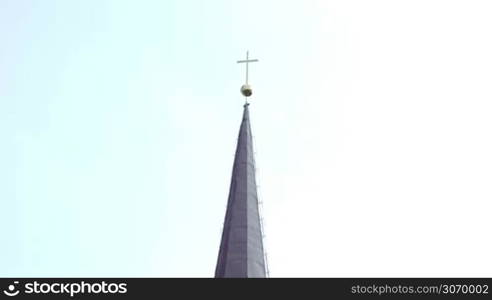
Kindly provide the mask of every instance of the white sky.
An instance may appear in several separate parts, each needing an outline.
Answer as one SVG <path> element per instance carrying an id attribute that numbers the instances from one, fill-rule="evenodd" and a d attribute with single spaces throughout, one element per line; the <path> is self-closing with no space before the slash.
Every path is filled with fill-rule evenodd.
<path id="1" fill-rule="evenodd" d="M 250 109 L 256 150 L 260 195 L 263 200 L 267 247 L 271 276 L 491 276 L 492 140 L 492 38 L 492 2 L 482 1 L 257 1 L 141 1 L 137 2 L 105 1 L 64 2 L 2 1 L 0 5 L 0 232 L 7 244 L 0 249 L 0 276 L 213 276 L 243 101 L 239 93 L 245 70 L 234 63 L 247 51 L 261 62 L 251 65 L 250 80 L 255 89 Z"/>

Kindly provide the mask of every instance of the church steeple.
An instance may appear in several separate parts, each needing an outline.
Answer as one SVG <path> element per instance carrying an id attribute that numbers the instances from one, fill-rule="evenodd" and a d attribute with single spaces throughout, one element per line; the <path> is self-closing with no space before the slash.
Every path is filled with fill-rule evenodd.
<path id="1" fill-rule="evenodd" d="M 246 97 L 236 150 L 233 168 L 226 213 L 216 269 L 214 277 L 266 277 L 266 265 L 263 244 L 262 226 L 260 221 L 255 173 L 255 165 L 252 141 L 252 136 L 249 115 L 249 104 L 247 100 L 252 94 L 252 89 L 248 81 L 248 64 L 259 60 L 249 58 L 249 52 L 246 52 L 246 59 L 237 61 L 237 63 L 246 63 L 246 82 L 241 88 L 241 93 Z"/>
<path id="2" fill-rule="evenodd" d="M 255 176 L 255 165 L 252 142 L 252 137 L 249 116 L 249 105 L 247 102 L 244 106 L 243 116 L 240 128 L 233 168 L 228 201 L 222 236 L 216 269 L 215 273 L 215 277 L 266 277 L 266 267 L 262 235 L 262 228 L 259 213 L 256 181 Z"/>

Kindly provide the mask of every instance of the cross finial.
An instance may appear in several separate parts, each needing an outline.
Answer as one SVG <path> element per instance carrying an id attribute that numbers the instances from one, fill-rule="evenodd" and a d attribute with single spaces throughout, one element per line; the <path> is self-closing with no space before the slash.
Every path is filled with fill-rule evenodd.
<path id="1" fill-rule="evenodd" d="M 256 59 L 249 59 L 249 51 L 247 51 L 246 54 L 246 59 L 237 61 L 237 63 L 246 63 L 246 80 L 245 84 L 241 87 L 241 92 L 246 98 L 246 104 L 247 102 L 247 97 L 250 97 L 252 94 L 252 89 L 248 82 L 248 67 L 250 62 L 258 62 L 258 60 Z"/>
<path id="2" fill-rule="evenodd" d="M 248 66 L 250 62 L 258 62 L 258 59 L 249 59 L 249 51 L 247 51 L 246 54 L 246 59 L 244 60 L 240 60 L 236 62 L 239 63 L 246 63 L 246 84 L 248 84 Z"/>

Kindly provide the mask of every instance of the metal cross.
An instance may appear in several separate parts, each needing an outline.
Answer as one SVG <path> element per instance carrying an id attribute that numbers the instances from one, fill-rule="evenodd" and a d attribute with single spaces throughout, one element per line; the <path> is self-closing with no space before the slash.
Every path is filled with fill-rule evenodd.
<path id="1" fill-rule="evenodd" d="M 248 84 L 248 66 L 250 62 L 258 62 L 258 59 L 249 59 L 249 51 L 247 51 L 246 56 L 246 60 L 240 60 L 236 62 L 239 63 L 246 63 L 246 84 Z"/>

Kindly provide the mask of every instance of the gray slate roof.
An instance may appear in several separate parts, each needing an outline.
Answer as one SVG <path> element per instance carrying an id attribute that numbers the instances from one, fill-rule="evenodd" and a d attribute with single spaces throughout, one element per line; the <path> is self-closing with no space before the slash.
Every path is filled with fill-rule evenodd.
<path id="1" fill-rule="evenodd" d="M 259 216 L 257 190 L 255 175 L 255 165 L 249 116 L 249 104 L 245 104 L 242 121 L 240 128 L 231 181 L 227 208 L 215 274 L 215 277 L 266 277 L 266 268 L 263 244 L 262 229 Z"/>

